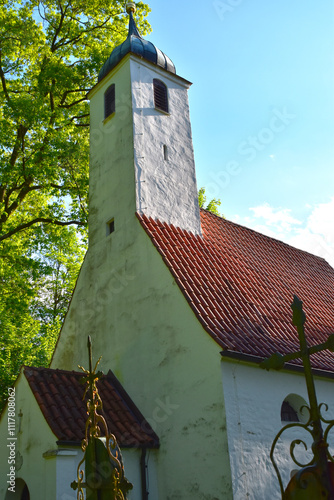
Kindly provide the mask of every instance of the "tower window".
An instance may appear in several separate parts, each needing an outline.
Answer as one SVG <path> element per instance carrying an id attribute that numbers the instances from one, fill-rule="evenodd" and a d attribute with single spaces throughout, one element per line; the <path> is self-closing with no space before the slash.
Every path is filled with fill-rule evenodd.
<path id="1" fill-rule="evenodd" d="M 115 230 L 115 225 L 114 218 L 107 222 L 106 227 L 106 236 L 108 236 L 114 232 Z"/>
<path id="2" fill-rule="evenodd" d="M 167 145 L 163 145 L 163 150 L 164 160 L 167 161 L 168 161 L 168 150 Z"/>
<path id="3" fill-rule="evenodd" d="M 111 115 L 115 112 L 115 84 L 111 84 L 105 92 L 104 97 L 104 117 L 105 119 Z"/>
<path id="4" fill-rule="evenodd" d="M 167 113 L 169 112 L 168 107 L 168 95 L 167 86 L 161 81 L 157 79 L 153 79 L 154 96 L 154 100 L 155 108 L 156 108 Z"/>

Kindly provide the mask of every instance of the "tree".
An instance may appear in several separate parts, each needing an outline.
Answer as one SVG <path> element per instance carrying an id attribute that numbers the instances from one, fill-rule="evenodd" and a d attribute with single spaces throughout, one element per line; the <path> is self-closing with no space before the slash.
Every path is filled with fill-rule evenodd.
<path id="1" fill-rule="evenodd" d="M 6 1 L 6 8 L 0 11 L 0 196 L 0 242 L 16 233 L 41 223 L 64 226 L 73 224 L 84 227 L 87 223 L 88 143 L 89 114 L 86 93 L 97 81 L 97 74 L 114 47 L 123 41 L 127 32 L 128 17 L 123 15 L 124 2 L 119 0 L 46 0 L 41 2 L 34 0 Z M 144 18 L 149 11 L 148 6 L 138 2 L 136 14 L 138 25 L 144 35 L 150 28 Z"/>
<path id="2" fill-rule="evenodd" d="M 0 287 L 0 408 L 8 386 L 14 382 L 22 364 L 47 365 L 53 350 L 83 258 L 87 237 L 88 147 L 89 118 L 87 92 L 97 81 L 97 74 L 115 46 L 121 43 L 127 35 L 128 16 L 124 14 L 124 2 L 119 0 L 44 0 L 6 0 L 0 11 Z M 151 29 L 145 18 L 150 8 L 140 1 L 137 5 L 136 18 L 137 24 L 143 35 Z"/>
<path id="3" fill-rule="evenodd" d="M 206 206 L 205 206 L 207 198 L 205 194 L 205 189 L 203 186 L 199 191 L 198 195 L 200 208 L 203 208 L 218 216 L 224 217 L 224 216 L 220 214 L 218 208 L 221 204 L 221 200 L 213 198 L 210 202 L 208 202 Z"/>

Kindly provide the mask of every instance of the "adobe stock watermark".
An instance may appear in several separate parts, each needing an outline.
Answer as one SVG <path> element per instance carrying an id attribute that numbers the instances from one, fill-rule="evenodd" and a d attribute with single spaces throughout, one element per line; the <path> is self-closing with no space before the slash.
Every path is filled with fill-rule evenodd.
<path id="1" fill-rule="evenodd" d="M 226 16 L 234 12 L 236 8 L 240 6 L 243 2 L 245 0 L 214 0 L 213 5 L 213 6 L 221 21 L 225 20 Z"/>
<path id="2" fill-rule="evenodd" d="M 82 316 L 87 320 L 94 318 L 97 313 L 101 313 L 107 305 L 111 303 L 116 295 L 120 294 L 129 284 L 131 282 L 136 279 L 137 276 L 126 273 L 125 270 L 117 271 L 115 269 L 110 272 L 108 281 L 105 287 L 93 291 L 89 298 L 84 298 L 79 301 L 80 305 L 78 312 Z"/>
<path id="3" fill-rule="evenodd" d="M 8 458 L 9 472 L 7 473 L 7 477 L 8 491 L 15 493 L 16 475 L 15 459 L 16 455 L 16 440 L 17 442 L 16 431 L 15 416 L 16 412 L 15 407 L 15 388 L 8 388 L 8 407 L 7 411 L 8 431 L 7 443 L 8 453 Z"/>
<path id="4" fill-rule="evenodd" d="M 169 396 L 166 396 L 163 400 L 159 398 L 155 399 L 156 405 L 152 413 L 152 417 L 145 420 L 151 427 L 155 431 L 156 431 L 158 424 L 166 422 L 173 413 L 180 408 L 180 405 L 172 403 Z M 143 431 L 148 432 L 148 428 L 146 430 L 142 424 Z"/>
<path id="5" fill-rule="evenodd" d="M 169 396 L 162 398 L 156 398 L 154 402 L 155 402 L 155 406 L 152 412 L 150 417 L 146 418 L 141 424 L 133 424 L 131 431 L 127 431 L 123 433 L 121 437 L 122 441 L 127 443 L 127 446 L 134 447 L 140 447 L 141 443 L 137 439 L 135 436 L 144 433 L 149 436 L 156 432 L 158 428 L 159 424 L 165 423 L 173 414 L 176 411 L 180 408 L 180 405 L 173 402 Z"/>
<path id="6" fill-rule="evenodd" d="M 271 116 L 267 125 L 260 129 L 258 133 L 247 137 L 247 139 L 240 142 L 237 148 L 238 158 L 227 162 L 223 170 L 217 173 L 210 172 L 209 176 L 213 180 L 204 187 L 208 198 L 215 198 L 219 195 L 220 191 L 228 186 L 232 178 L 238 175 L 242 172 L 243 166 L 240 157 L 245 161 L 249 163 L 253 162 L 258 156 L 262 152 L 271 144 L 273 143 L 278 134 L 282 134 L 296 117 L 296 115 L 292 113 L 285 107 L 279 108 L 274 108 Z"/>

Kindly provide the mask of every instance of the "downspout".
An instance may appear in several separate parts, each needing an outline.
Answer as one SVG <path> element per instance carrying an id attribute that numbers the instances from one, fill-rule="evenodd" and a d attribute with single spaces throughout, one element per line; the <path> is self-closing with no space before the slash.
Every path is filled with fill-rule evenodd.
<path id="1" fill-rule="evenodd" d="M 147 475 L 146 454 L 146 448 L 142 448 L 141 458 L 140 459 L 141 479 L 142 499 L 143 500 L 148 500 L 149 493 L 147 490 Z"/>

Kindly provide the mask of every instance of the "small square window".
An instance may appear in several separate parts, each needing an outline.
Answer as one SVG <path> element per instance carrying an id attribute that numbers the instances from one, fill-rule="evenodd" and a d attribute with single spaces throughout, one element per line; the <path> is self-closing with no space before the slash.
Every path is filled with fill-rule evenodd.
<path id="1" fill-rule="evenodd" d="M 114 218 L 112 219 L 108 222 L 107 221 L 106 234 L 108 236 L 115 231 L 115 225 Z"/>

